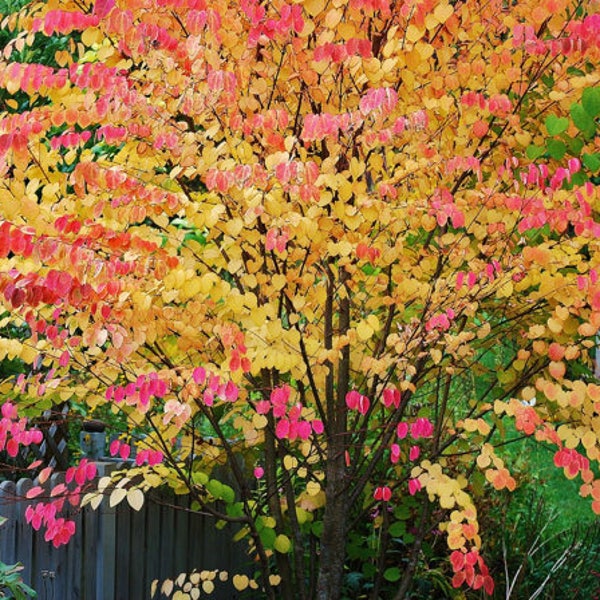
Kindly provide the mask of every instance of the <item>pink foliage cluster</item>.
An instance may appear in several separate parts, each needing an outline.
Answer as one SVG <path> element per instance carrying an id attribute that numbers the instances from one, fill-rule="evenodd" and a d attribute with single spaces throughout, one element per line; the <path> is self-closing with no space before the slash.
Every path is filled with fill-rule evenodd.
<path id="1" fill-rule="evenodd" d="M 396 429 L 397 436 L 399 440 L 403 440 L 410 434 L 411 438 L 416 441 L 423 438 L 428 438 L 432 437 L 434 430 L 433 423 L 428 419 L 424 417 L 418 417 L 411 423 L 404 421 L 399 422 Z M 382 486 L 375 489 L 373 496 L 375 500 L 389 501 L 392 497 L 392 489 L 388 486 Z M 401 446 L 395 442 L 390 445 L 390 460 L 392 464 L 397 464 L 402 456 Z M 388 402 L 390 406 L 399 406 L 400 400 L 400 393 L 391 388 L 387 391 Z M 408 482 L 408 490 L 410 495 L 414 495 L 422 489 L 422 485 L 418 478 L 411 478 Z M 421 451 L 419 446 L 412 444 L 408 450 L 408 461 L 414 461 L 419 458 Z M 398 404 L 394 404 L 397 400 Z"/>
<path id="2" fill-rule="evenodd" d="M 399 407 L 401 402 L 401 393 L 397 388 L 393 387 L 388 387 L 383 390 L 382 397 L 382 402 L 386 408 L 393 408 L 395 409 Z"/>
<path id="3" fill-rule="evenodd" d="M 140 375 L 135 382 L 131 382 L 123 386 L 109 386 L 105 393 L 106 400 L 112 400 L 117 404 L 123 401 L 130 406 L 137 406 L 140 410 L 145 412 L 149 407 L 151 397 L 162 398 L 166 395 L 169 389 L 168 383 L 159 378 L 158 374 L 153 372 L 146 375 Z"/>
<path id="4" fill-rule="evenodd" d="M 141 466 L 145 464 L 152 466 L 162 463 L 164 456 L 162 452 L 158 450 L 142 449 L 137 451 L 135 458 L 135 463 L 137 466 Z M 122 460 L 126 460 L 130 457 L 132 449 L 130 445 L 118 439 L 111 441 L 109 448 L 110 455 L 114 457 L 118 455 Z"/>
<path id="5" fill-rule="evenodd" d="M 478 274 L 472 271 L 467 272 L 459 271 L 456 276 L 456 290 L 460 290 L 465 283 L 470 290 L 474 287 L 478 280 L 482 278 L 487 278 L 490 283 L 494 281 L 498 274 L 502 273 L 502 267 L 498 261 L 493 259 L 487 264 L 486 264 L 482 272 Z"/>
<path id="6" fill-rule="evenodd" d="M 28 428 L 27 418 L 19 418 L 16 405 L 8 400 L 1 405 L 0 412 L 2 416 L 0 420 L 0 451 L 6 450 L 9 456 L 16 457 L 19 450 L 19 446 L 28 446 L 32 444 L 40 444 L 43 439 L 43 434 L 38 428 Z"/>
<path id="7" fill-rule="evenodd" d="M 74 31 L 82 31 L 89 27 L 94 27 L 98 25 L 99 21 L 99 16 L 92 14 L 88 14 L 78 11 L 51 10 L 46 13 L 43 23 L 40 19 L 36 19 L 33 24 L 33 30 L 38 31 L 43 28 L 45 35 L 49 36 L 55 33 L 68 34 Z"/>
<path id="8" fill-rule="evenodd" d="M 511 113 L 513 109 L 511 100 L 504 94 L 493 94 L 490 98 L 486 98 L 484 94 L 474 91 L 470 91 L 463 94 L 461 101 L 464 106 L 471 107 L 475 106 L 481 110 L 488 110 L 493 116 L 505 116 Z"/>
<path id="9" fill-rule="evenodd" d="M 283 4 L 279 11 L 278 18 L 267 18 L 267 12 L 263 4 L 256 0 L 241 0 L 240 5 L 242 10 L 252 25 L 248 38 L 248 47 L 252 48 L 266 43 L 270 40 L 277 39 L 286 39 L 293 33 L 297 34 L 301 33 L 304 28 L 304 21 L 302 13 L 302 7 L 297 4 Z"/>
<path id="10" fill-rule="evenodd" d="M 538 37 L 533 26 L 518 24 L 513 27 L 513 47 L 523 46 L 528 53 L 536 55 L 542 55 L 549 51 L 554 55 L 569 55 L 583 52 L 590 48 L 598 48 L 600 44 L 600 14 L 587 15 L 582 21 L 574 19 L 569 22 L 566 30 L 568 34 L 564 37 L 546 40 Z"/>
<path id="11" fill-rule="evenodd" d="M 450 560 L 455 574 L 452 580 L 453 587 L 458 588 L 464 583 L 475 590 L 483 588 L 487 594 L 492 595 L 494 588 L 494 582 L 490 574 L 487 566 L 475 547 L 468 551 L 464 550 L 456 550 L 451 553 Z"/>
<path id="12" fill-rule="evenodd" d="M 341 63 L 349 57 L 354 56 L 360 56 L 363 58 L 370 58 L 372 55 L 372 42 L 367 39 L 351 38 L 344 43 L 338 44 L 329 42 L 316 47 L 314 51 L 314 60 L 318 62 L 325 61 L 337 63 Z"/>
<path id="13" fill-rule="evenodd" d="M 41 501 L 27 507 L 25 513 L 26 520 L 34 529 L 38 530 L 42 527 L 47 528 L 43 538 L 57 547 L 68 543 L 75 531 L 75 521 L 59 516 L 67 503 L 74 507 L 79 505 L 82 491 L 86 483 L 95 479 L 97 472 L 95 464 L 83 459 L 80 464 L 67 469 L 65 476 L 65 483 L 59 483 L 50 490 L 48 497 Z M 52 469 L 47 466 L 40 474 L 38 478 L 40 484 L 28 491 L 27 497 L 31 499 L 38 497 L 45 492 L 41 486 L 47 481 Z"/>
<path id="14" fill-rule="evenodd" d="M 345 399 L 347 407 L 351 410 L 357 410 L 361 415 L 365 415 L 369 411 L 370 405 L 370 401 L 368 397 L 360 393 L 355 390 L 350 390 L 346 395 Z"/>
<path id="15" fill-rule="evenodd" d="M 265 249 L 268 251 L 276 251 L 279 253 L 283 253 L 286 249 L 289 238 L 289 232 L 288 228 L 276 229 L 278 228 L 270 228 L 267 232 L 265 243 Z"/>
<path id="16" fill-rule="evenodd" d="M 366 260 L 374 265 L 381 254 L 381 250 L 377 248 L 373 247 L 361 242 L 362 243 L 357 244 L 356 251 L 356 256 L 361 260 Z"/>
<path id="17" fill-rule="evenodd" d="M 565 476 L 571 479 L 577 476 L 580 471 L 589 471 L 589 460 L 574 449 L 561 448 L 554 455 L 554 465 L 564 469 Z"/>
<path id="18" fill-rule="evenodd" d="M 234 402 L 238 399 L 239 393 L 239 388 L 233 381 L 223 381 L 219 375 L 208 372 L 202 367 L 198 367 L 193 370 L 192 377 L 195 383 L 201 386 L 206 385 L 202 395 L 204 403 L 208 406 L 212 406 L 216 400 Z"/>
<path id="19" fill-rule="evenodd" d="M 444 188 L 437 189 L 431 202 L 431 209 L 428 214 L 435 216 L 437 223 L 440 227 L 446 226 L 449 221 L 454 228 L 465 227 L 465 218 L 464 214 L 456 205 L 453 197 L 449 190 Z"/>
<path id="20" fill-rule="evenodd" d="M 292 441 L 298 438 L 304 440 L 308 439 L 312 433 L 318 434 L 322 433 L 324 429 L 322 421 L 318 419 L 314 419 L 309 421 L 302 418 L 302 412 L 303 406 L 300 402 L 290 403 L 291 391 L 291 387 L 287 384 L 274 388 L 271 393 L 269 400 L 262 400 L 257 402 L 255 406 L 256 412 L 263 415 L 271 412 L 277 420 L 275 434 L 280 439 L 287 439 Z"/>
<path id="21" fill-rule="evenodd" d="M 425 326 L 426 331 L 431 332 L 429 331 L 437 330 L 442 332 L 447 331 L 450 327 L 455 317 L 455 313 L 453 309 L 448 309 L 446 312 L 438 313 L 430 318 L 426 323 Z"/>
<path id="22" fill-rule="evenodd" d="M 91 137 L 91 132 L 88 130 L 80 132 L 70 131 L 54 137 L 50 141 L 50 145 L 53 150 L 55 150 L 61 147 L 67 148 L 85 144 Z"/>

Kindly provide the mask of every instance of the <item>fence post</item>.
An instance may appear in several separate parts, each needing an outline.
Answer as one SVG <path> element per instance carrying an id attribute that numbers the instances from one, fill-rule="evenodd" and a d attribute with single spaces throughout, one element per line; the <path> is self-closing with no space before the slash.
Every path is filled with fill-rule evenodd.
<path id="1" fill-rule="evenodd" d="M 106 496 L 97 510 L 98 518 L 96 568 L 96 581 L 95 600 L 114 600 L 115 590 L 115 571 L 116 549 L 116 509 L 109 506 L 108 498 Z M 97 474 L 99 479 L 110 474 L 115 467 L 115 463 L 105 462 L 96 462 Z M 92 512 L 91 507 L 87 506 L 85 510 Z"/>

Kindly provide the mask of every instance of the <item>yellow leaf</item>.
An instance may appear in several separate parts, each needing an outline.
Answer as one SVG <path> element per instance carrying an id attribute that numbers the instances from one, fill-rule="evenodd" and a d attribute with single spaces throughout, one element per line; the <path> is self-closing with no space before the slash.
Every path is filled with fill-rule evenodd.
<path id="1" fill-rule="evenodd" d="M 92 27 L 87 29 L 82 33 L 81 38 L 82 43 L 86 46 L 90 47 L 95 44 L 100 42 L 102 39 L 102 34 L 99 29 Z"/>
<path id="2" fill-rule="evenodd" d="M 435 29 L 439 24 L 439 22 L 437 18 L 431 13 L 430 13 L 426 15 L 425 20 L 425 24 L 427 29 L 430 30 Z"/>
<path id="3" fill-rule="evenodd" d="M 238 574 L 233 577 L 232 581 L 234 586 L 236 590 L 241 591 L 245 590 L 249 584 L 249 578 L 245 575 L 240 575 Z"/>
<path id="4" fill-rule="evenodd" d="M 289 552 L 291 548 L 291 543 L 288 537 L 283 534 L 281 534 L 276 537 L 274 544 L 274 548 L 279 552 L 285 554 Z"/>
<path id="5" fill-rule="evenodd" d="M 455 505 L 455 500 L 453 496 L 449 495 L 441 495 L 439 501 L 440 507 L 446 509 L 450 509 L 454 507 Z"/>
<path id="6" fill-rule="evenodd" d="M 281 274 L 274 274 L 271 280 L 273 287 L 276 291 L 278 291 L 284 288 L 286 284 L 287 280 L 285 275 Z"/>
<path id="7" fill-rule="evenodd" d="M 410 24 L 406 31 L 406 40 L 413 43 L 418 41 L 424 35 L 424 31 L 413 24 Z"/>
<path id="8" fill-rule="evenodd" d="M 266 426 L 268 421 L 265 415 L 255 413 L 252 419 L 252 423 L 255 429 L 262 429 Z"/>
<path id="9" fill-rule="evenodd" d="M 127 495 L 127 490 L 121 486 L 120 488 L 115 488 L 111 493 L 109 500 L 109 505 L 111 508 L 117 506 Z"/>
<path id="10" fill-rule="evenodd" d="M 313 496 L 317 495 L 320 491 L 321 487 L 319 483 L 314 481 L 312 481 L 307 484 L 306 489 L 307 492 L 309 496 Z"/>
<path id="11" fill-rule="evenodd" d="M 271 586 L 276 586 L 280 584 L 281 580 L 281 576 L 276 574 L 273 574 L 269 576 L 269 582 Z"/>
<path id="12" fill-rule="evenodd" d="M 206 594 L 210 594 L 214 591 L 215 587 L 214 583 L 209 580 L 207 580 L 202 583 L 202 589 Z"/>
<path id="13" fill-rule="evenodd" d="M 512 281 L 507 281 L 499 287 L 496 294 L 498 298 L 508 298 L 513 294 L 514 288 Z"/>
<path id="14" fill-rule="evenodd" d="M 581 441 L 582 445 L 587 449 L 591 448 L 596 444 L 597 438 L 594 432 L 590 431 L 588 431 L 582 436 Z"/>
<path id="15" fill-rule="evenodd" d="M 262 517 L 262 522 L 265 528 L 271 528 L 271 529 L 275 527 L 276 523 L 275 519 L 273 517 L 269 517 L 265 516 L 267 517 Z"/>
<path id="16" fill-rule="evenodd" d="M 142 507 L 144 503 L 144 495 L 142 491 L 138 488 L 134 488 L 127 491 L 127 502 L 135 511 L 139 511 Z"/>
<path id="17" fill-rule="evenodd" d="M 374 332 L 373 328 L 365 321 L 362 321 L 357 325 L 356 330 L 357 334 L 360 340 L 363 341 L 370 339 Z"/>
<path id="18" fill-rule="evenodd" d="M 33 347 L 27 344 L 24 344 L 21 349 L 20 354 L 20 358 L 27 364 L 32 364 L 38 355 L 38 351 Z"/>
<path id="19" fill-rule="evenodd" d="M 548 326 L 549 329 L 554 333 L 559 333 L 561 332 L 563 328 L 563 323 L 558 320 L 554 318 L 549 318 L 547 322 Z"/>
<path id="20" fill-rule="evenodd" d="M 102 501 L 104 496 L 100 493 L 89 493 L 84 496 L 81 505 L 84 506 L 88 504 L 95 510 L 98 508 Z"/>
<path id="21" fill-rule="evenodd" d="M 298 464 L 298 462 L 296 458 L 290 455 L 286 455 L 283 460 L 283 463 L 286 470 L 291 470 L 296 468 Z"/>
<path id="22" fill-rule="evenodd" d="M 440 4 L 434 9 L 433 14 L 440 24 L 445 23 L 450 17 L 453 14 L 454 10 L 452 6 L 448 4 Z"/>
<path id="23" fill-rule="evenodd" d="M 319 15 L 323 10 L 325 6 L 325 0 L 306 0 L 303 5 L 307 13 L 312 17 Z"/>

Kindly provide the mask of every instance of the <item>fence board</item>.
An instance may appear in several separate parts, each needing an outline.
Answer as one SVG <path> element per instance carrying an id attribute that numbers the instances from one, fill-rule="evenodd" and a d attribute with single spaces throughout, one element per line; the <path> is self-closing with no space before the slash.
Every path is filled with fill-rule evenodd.
<path id="1" fill-rule="evenodd" d="M 118 507 L 116 512 L 117 522 L 117 530 L 118 534 L 116 550 L 115 579 L 115 600 L 129 600 L 129 574 L 130 568 L 135 571 L 136 566 L 130 565 L 131 547 L 136 545 L 132 535 L 131 524 L 131 511 L 124 501 Z"/>
<path id="2" fill-rule="evenodd" d="M 98 555 L 99 512 L 90 510 L 84 510 L 82 517 L 82 535 L 78 536 L 81 544 L 82 560 L 82 590 L 84 599 L 93 597 L 97 589 L 97 569 L 91 568 L 97 559 Z"/>
<path id="3" fill-rule="evenodd" d="M 130 574 L 129 581 L 129 594 L 128 598 L 133 598 L 150 597 L 146 589 L 145 568 L 145 561 L 141 559 L 143 555 L 143 549 L 146 547 L 145 514 L 147 510 L 146 502 L 139 511 L 128 510 L 130 517 L 131 536 L 132 542 L 129 548 L 130 551 L 128 564 L 133 567 Z M 124 501 L 125 508 L 129 508 Z"/>
<path id="4" fill-rule="evenodd" d="M 30 532 L 32 527 L 26 521 L 25 516 L 26 502 L 20 501 L 15 504 L 17 519 L 15 534 L 15 549 L 20 561 L 24 564 L 23 576 L 26 578 L 31 576 L 31 565 L 33 553 L 33 540 Z M 25 498 L 27 493 L 33 486 L 33 482 L 29 479 L 22 479 L 17 482 L 15 491 L 18 498 Z"/>
<path id="5" fill-rule="evenodd" d="M 163 580 L 169 577 L 175 577 L 174 556 L 173 550 L 174 543 L 175 510 L 166 503 L 170 500 L 165 496 L 161 494 L 161 501 L 163 503 L 161 507 L 161 525 L 160 553 L 162 558 L 159 579 Z"/>
<path id="6" fill-rule="evenodd" d="M 147 578 L 149 582 L 160 577 L 161 562 L 162 558 L 159 553 L 162 530 L 161 510 L 158 502 L 149 502 L 145 504 L 146 509 L 145 513 L 146 521 L 146 539 L 144 556 L 144 560 L 147 571 Z"/>
<path id="7" fill-rule="evenodd" d="M 0 515 L 8 519 L 0 529 L 0 560 L 6 563 L 11 563 L 11 557 L 15 556 L 16 530 L 18 522 L 18 506 L 16 502 L 16 484 L 10 481 L 0 482 Z"/>

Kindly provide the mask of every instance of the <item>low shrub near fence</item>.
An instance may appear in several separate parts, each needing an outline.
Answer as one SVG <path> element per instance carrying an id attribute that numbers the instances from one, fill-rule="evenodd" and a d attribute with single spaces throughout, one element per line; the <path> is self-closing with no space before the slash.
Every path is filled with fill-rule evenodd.
<path id="1" fill-rule="evenodd" d="M 231 541 L 234 533 L 230 525 L 218 530 L 212 517 L 189 511 L 189 498 L 165 493 L 150 495 L 140 510 L 135 512 L 126 502 L 111 508 L 107 498 L 96 511 L 87 506 L 71 516 L 76 520 L 76 533 L 68 545 L 57 549 L 45 541 L 43 531 L 35 531 L 25 520 L 25 510 L 30 501 L 25 496 L 35 483 L 30 479 L 22 479 L 16 482 L 8 481 L 0 483 L 0 514 L 9 519 L 0 530 L 0 560 L 8 564 L 20 562 L 24 565 L 23 580 L 37 591 L 39 600 L 148 600 L 151 596 L 152 581 L 158 580 L 158 598 L 163 583 L 176 580 L 180 574 L 197 571 L 196 582 L 199 590 L 206 579 L 215 581 L 211 597 L 217 600 L 231 600 L 238 596 L 230 581 L 234 574 L 247 571 L 247 561 L 242 548 Z M 98 470 L 101 477 L 110 466 L 100 463 Z M 204 589 L 212 589 L 213 585 L 205 585 Z"/>

